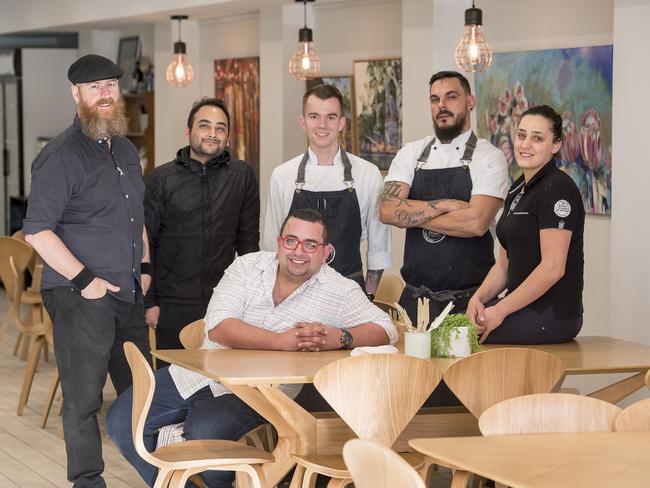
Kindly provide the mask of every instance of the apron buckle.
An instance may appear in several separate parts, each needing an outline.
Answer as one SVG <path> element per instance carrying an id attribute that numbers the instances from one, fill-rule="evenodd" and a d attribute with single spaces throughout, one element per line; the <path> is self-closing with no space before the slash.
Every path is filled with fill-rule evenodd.
<path id="1" fill-rule="evenodd" d="M 304 182 L 298 183 L 299 182 L 295 183 L 295 191 L 296 193 L 300 193 L 303 188 L 303 187 L 305 183 Z"/>

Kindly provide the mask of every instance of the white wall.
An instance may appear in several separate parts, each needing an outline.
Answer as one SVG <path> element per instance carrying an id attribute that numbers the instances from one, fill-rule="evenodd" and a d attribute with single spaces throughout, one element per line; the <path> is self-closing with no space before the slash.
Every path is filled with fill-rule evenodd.
<path id="1" fill-rule="evenodd" d="M 68 67 L 76 60 L 78 51 L 74 49 L 22 49 L 23 91 L 23 134 L 25 190 L 28 194 L 31 181 L 31 164 L 37 153 L 36 141 L 38 137 L 53 138 L 71 124 L 75 113 L 75 105 L 67 78 Z M 43 72 L 47 73 L 47 89 L 43 89 Z"/>

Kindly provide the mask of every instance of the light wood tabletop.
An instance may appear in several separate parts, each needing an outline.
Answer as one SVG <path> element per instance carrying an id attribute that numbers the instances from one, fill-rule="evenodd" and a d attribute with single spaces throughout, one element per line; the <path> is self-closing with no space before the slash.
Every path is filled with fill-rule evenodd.
<path id="1" fill-rule="evenodd" d="M 459 468 L 451 487 L 465 486 L 463 472 L 475 473 L 511 487 L 542 488 L 556 488 L 565 486 L 575 488 L 602 486 L 606 487 L 621 486 L 637 487 L 648 486 L 650 475 L 650 432 L 607 432 L 603 433 L 546 434 L 451 438 L 413 439 L 408 443 L 411 447 L 421 453 Z"/>

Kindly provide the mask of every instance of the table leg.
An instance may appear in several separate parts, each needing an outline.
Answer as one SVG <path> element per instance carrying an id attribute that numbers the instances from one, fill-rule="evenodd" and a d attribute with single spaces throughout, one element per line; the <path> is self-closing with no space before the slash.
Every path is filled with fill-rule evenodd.
<path id="1" fill-rule="evenodd" d="M 452 481 L 451 488 L 466 488 L 468 480 L 471 475 L 471 473 L 467 471 L 459 470 L 455 470 L 453 476 Z"/>
<path id="2" fill-rule="evenodd" d="M 645 376 L 646 372 L 645 370 L 630 377 L 591 393 L 588 396 L 606 401 L 615 404 L 637 391 L 645 386 Z"/>
<path id="3" fill-rule="evenodd" d="M 265 478 L 269 486 L 274 486 L 295 466 L 295 461 L 291 458 L 291 454 L 304 454 L 315 452 L 316 446 L 316 419 L 276 387 L 262 386 L 255 387 L 243 385 L 227 385 L 229 389 L 267 420 L 275 427 L 278 433 L 278 443 L 272 452 L 276 461 L 262 465 Z"/>

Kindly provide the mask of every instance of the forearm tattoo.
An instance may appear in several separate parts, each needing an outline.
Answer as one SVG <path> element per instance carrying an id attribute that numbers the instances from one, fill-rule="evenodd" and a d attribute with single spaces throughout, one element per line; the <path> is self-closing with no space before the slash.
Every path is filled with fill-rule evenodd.
<path id="1" fill-rule="evenodd" d="M 395 212 L 395 216 L 398 222 L 407 226 L 419 226 L 432 220 L 434 217 L 426 214 L 425 211 L 410 212 L 405 210 L 398 210 Z"/>

